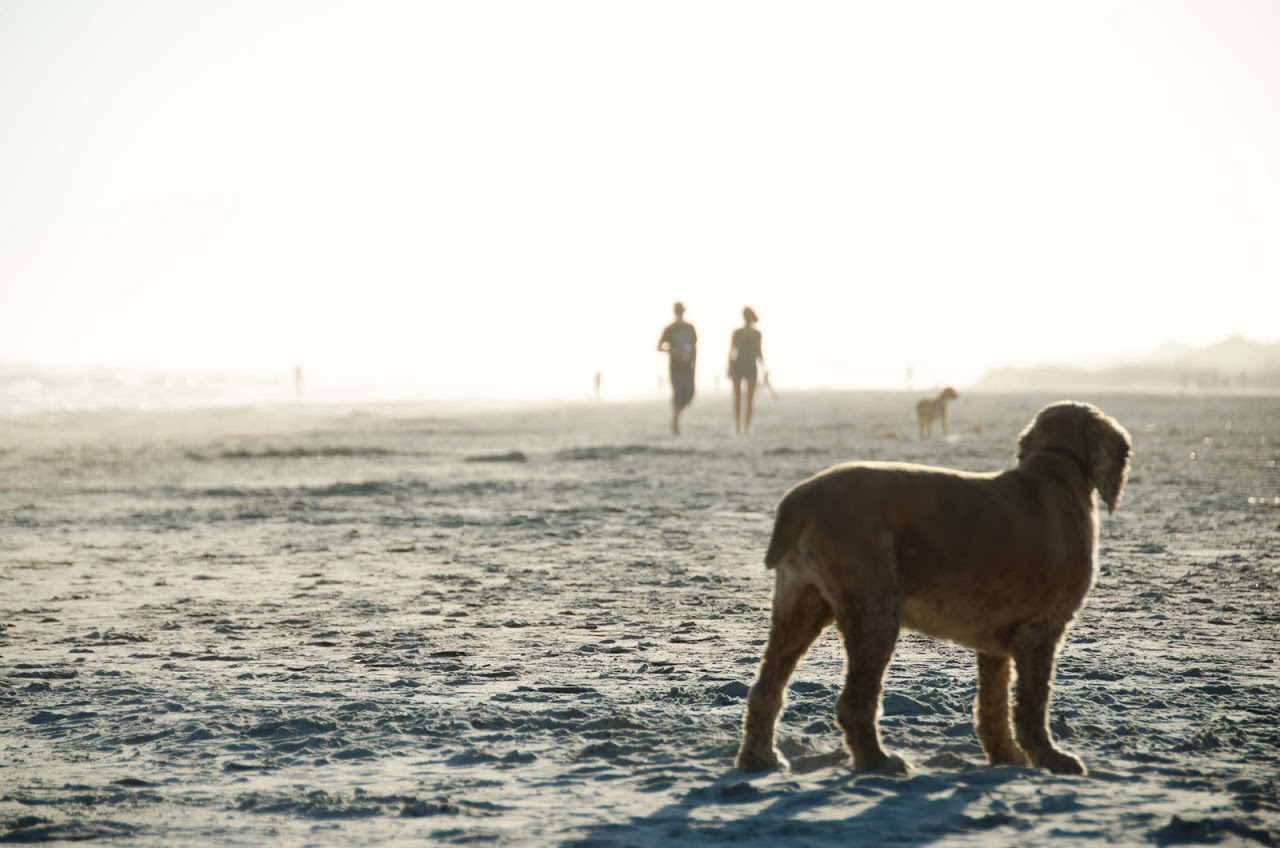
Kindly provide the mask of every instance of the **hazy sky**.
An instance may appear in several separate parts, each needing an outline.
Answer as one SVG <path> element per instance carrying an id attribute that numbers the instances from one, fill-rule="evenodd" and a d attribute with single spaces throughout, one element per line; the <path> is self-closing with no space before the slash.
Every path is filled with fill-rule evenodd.
<path id="1" fill-rule="evenodd" d="M 760 312 L 767 361 L 779 386 L 900 384 L 910 362 L 918 385 L 969 380 L 990 364 L 1083 361 L 1144 352 L 1167 338 L 1202 344 L 1239 332 L 1264 342 L 1280 338 L 1280 4 L 1274 0 L 915 2 L 374 2 L 0 1 L 0 360 L 288 372 L 297 361 L 311 373 L 414 379 L 433 394 L 580 395 L 600 369 L 608 391 L 652 391 L 665 362 L 653 347 L 677 297 L 701 334 L 700 379 L 722 372 L 729 335 L 746 303 Z"/>

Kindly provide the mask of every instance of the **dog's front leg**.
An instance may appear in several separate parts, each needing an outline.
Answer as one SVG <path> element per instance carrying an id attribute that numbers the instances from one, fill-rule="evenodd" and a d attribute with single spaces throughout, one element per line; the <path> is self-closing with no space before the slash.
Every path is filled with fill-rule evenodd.
<path id="1" fill-rule="evenodd" d="M 978 684 L 974 707 L 975 730 L 991 765 L 1027 765 L 1030 761 L 1014 740 L 1010 719 L 1009 701 L 1012 672 L 1012 661 L 1010 657 L 977 652 Z"/>
<path id="2" fill-rule="evenodd" d="M 749 691 L 741 745 L 736 760 L 736 767 L 748 771 L 766 771 L 786 765 L 785 761 L 774 747 L 775 726 L 784 703 L 785 688 L 795 668 L 812 644 L 833 619 L 832 610 L 814 585 L 802 583 L 788 572 L 785 564 L 779 568 L 775 588 L 770 633 L 756 680 Z"/>
<path id="3" fill-rule="evenodd" d="M 1056 656 L 1065 627 L 1033 624 L 1022 628 L 1013 640 L 1013 652 L 1017 675 L 1014 723 L 1018 743 L 1027 754 L 1033 765 L 1058 773 L 1083 775 L 1087 772 L 1080 760 L 1054 746 L 1048 726 L 1048 711 Z"/>

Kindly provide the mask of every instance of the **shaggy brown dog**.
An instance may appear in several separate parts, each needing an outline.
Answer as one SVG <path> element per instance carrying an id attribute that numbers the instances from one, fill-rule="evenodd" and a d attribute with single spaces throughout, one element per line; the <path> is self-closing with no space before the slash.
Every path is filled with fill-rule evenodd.
<path id="1" fill-rule="evenodd" d="M 997 473 L 981 474 L 895 463 L 854 463 L 836 466 L 794 486 L 781 500 L 765 563 L 776 571 L 771 629 L 756 681 L 750 690 L 737 766 L 746 770 L 767 770 L 786 763 L 774 749 L 774 732 L 789 677 L 814 640 L 833 621 L 841 632 L 847 657 L 845 685 L 836 703 L 836 716 L 857 769 L 906 768 L 882 749 L 877 727 L 883 677 L 901 627 L 960 644 L 977 651 L 976 731 L 991 764 L 1030 764 L 1063 773 L 1084 774 L 1082 762 L 1054 746 L 1047 720 L 1052 677 L 1060 643 L 1094 583 L 1098 527 L 1095 491 L 1113 512 L 1126 481 L 1131 443 L 1125 428 L 1090 404 L 1065 401 L 1044 407 L 1019 437 L 1016 467 Z M 1009 688 L 1016 666 L 1016 705 L 1010 722 Z"/>
<path id="2" fill-rule="evenodd" d="M 955 399 L 959 396 L 953 387 L 945 387 L 935 399 L 921 399 L 916 406 L 920 439 L 928 438 L 932 433 L 932 424 L 935 419 L 941 419 L 943 436 L 948 435 L 947 405 L 950 401 Z"/>

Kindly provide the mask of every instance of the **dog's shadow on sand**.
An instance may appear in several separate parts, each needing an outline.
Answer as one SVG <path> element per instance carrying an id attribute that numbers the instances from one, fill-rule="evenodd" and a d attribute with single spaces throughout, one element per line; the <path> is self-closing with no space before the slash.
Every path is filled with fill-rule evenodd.
<path id="1" fill-rule="evenodd" d="M 1016 824 L 1016 816 L 988 798 L 999 785 L 1026 778 L 1029 769 L 1017 767 L 982 768 L 912 774 L 860 773 L 850 770 L 843 752 L 793 759 L 790 776 L 764 777 L 730 769 L 707 784 L 698 786 L 653 813 L 627 821 L 600 825 L 568 844 L 581 848 L 717 844 L 727 841 L 737 845 L 876 845 L 923 846 L 965 835 L 971 836 Z M 792 777 L 822 773 L 815 787 L 808 778 L 803 786 Z"/>

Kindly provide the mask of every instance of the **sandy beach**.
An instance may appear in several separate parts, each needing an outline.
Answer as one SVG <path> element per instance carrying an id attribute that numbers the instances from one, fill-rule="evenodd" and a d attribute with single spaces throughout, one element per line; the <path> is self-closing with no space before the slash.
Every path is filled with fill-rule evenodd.
<path id="1" fill-rule="evenodd" d="M 951 407 L 952 437 L 918 441 L 911 394 L 813 393 L 761 398 L 752 436 L 733 437 L 727 398 L 709 393 L 695 400 L 680 438 L 671 437 L 663 401 L 492 409 L 412 405 L 26 413 L 0 416 L 0 842 L 111 840 L 126 845 L 763 845 L 1277 844 L 1280 827 L 1280 398 L 1109 394 L 1085 397 L 1129 428 L 1135 444 L 1131 478 L 1118 513 L 1102 519 L 1099 580 L 1061 655 L 1051 716 L 1054 733 L 1092 772 L 1083 778 L 985 764 L 971 724 L 975 664 L 967 651 L 904 633 L 889 672 L 881 726 L 887 747 L 912 762 L 908 775 L 858 774 L 847 766 L 832 715 L 842 666 L 836 633 L 826 633 L 797 672 L 779 731 L 792 771 L 752 776 L 732 768 L 746 692 L 766 634 L 772 579 L 761 563 L 775 503 L 789 485 L 838 461 L 899 460 L 990 472 L 1012 464 L 1015 435 L 1052 396 L 963 394 Z"/>

